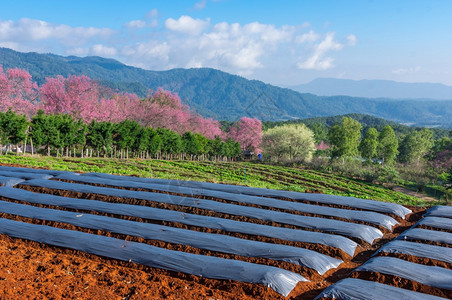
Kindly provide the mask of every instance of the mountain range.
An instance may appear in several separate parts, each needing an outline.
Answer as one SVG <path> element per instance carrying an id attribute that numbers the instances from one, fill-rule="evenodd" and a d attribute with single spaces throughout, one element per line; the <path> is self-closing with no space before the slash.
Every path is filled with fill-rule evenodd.
<path id="1" fill-rule="evenodd" d="M 398 82 L 387 80 L 358 80 L 327 78 L 318 78 L 308 83 L 289 87 L 294 90 L 304 93 L 312 93 L 321 96 L 346 95 L 356 97 L 381 98 L 423 99 L 428 100 L 434 99 L 441 100 L 452 100 L 452 86 L 436 83 L 412 83 Z"/>
<path id="2" fill-rule="evenodd" d="M 115 89 L 135 93 L 142 97 L 146 95 L 149 89 L 154 90 L 160 87 L 178 93 L 182 100 L 201 115 L 221 120 L 234 121 L 243 116 L 256 117 L 264 121 L 274 121 L 327 116 L 351 113 L 361 113 L 379 117 L 400 123 L 422 126 L 439 126 L 452 127 L 452 101 L 438 100 L 416 100 L 381 98 L 376 99 L 346 96 L 318 96 L 308 93 L 301 93 L 288 88 L 277 87 L 257 80 L 251 80 L 214 69 L 207 68 L 185 69 L 175 69 L 164 71 L 150 71 L 126 65 L 116 60 L 97 57 L 82 57 L 70 56 L 66 57 L 52 54 L 23 53 L 0 47 L 0 64 L 5 69 L 18 67 L 29 71 L 35 81 L 42 85 L 46 77 L 76 75 L 83 74 Z"/>

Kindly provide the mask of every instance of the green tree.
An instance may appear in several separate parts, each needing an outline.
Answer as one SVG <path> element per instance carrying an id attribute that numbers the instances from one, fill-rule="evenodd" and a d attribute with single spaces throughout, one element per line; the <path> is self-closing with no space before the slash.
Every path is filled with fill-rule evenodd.
<path id="1" fill-rule="evenodd" d="M 241 147 L 239 143 L 229 138 L 228 137 L 227 141 L 222 143 L 221 156 L 231 158 L 235 158 L 241 155 L 242 152 Z"/>
<path id="2" fill-rule="evenodd" d="M 362 140 L 359 149 L 360 147 L 360 152 L 362 157 L 370 161 L 371 161 L 377 157 L 377 153 L 378 141 L 379 134 L 377 130 L 376 129 L 372 127 L 367 130 L 363 140 Z"/>
<path id="3" fill-rule="evenodd" d="M 157 131 L 158 134 L 162 140 L 162 145 L 161 150 L 163 153 L 172 154 L 176 154 L 181 153 L 182 149 L 182 140 L 180 135 L 173 131 L 169 129 L 163 128 L 158 128 Z"/>
<path id="4" fill-rule="evenodd" d="M 113 139 L 114 143 L 121 151 L 121 158 L 124 158 L 123 151 L 126 150 L 126 154 L 125 157 L 128 158 L 129 149 L 133 149 L 134 145 L 135 145 L 135 141 L 140 131 L 141 127 L 136 121 L 125 120 L 121 122 L 116 124 L 115 125 L 113 131 Z"/>
<path id="5" fill-rule="evenodd" d="M 358 149 L 360 143 L 361 137 L 361 130 L 362 126 L 359 122 L 351 118 L 343 117 L 341 125 L 336 124 L 332 126 L 329 132 L 329 138 L 332 148 L 332 157 L 352 157 L 360 155 Z"/>
<path id="6" fill-rule="evenodd" d="M 328 126 L 327 126 L 324 124 L 318 122 L 307 126 L 313 131 L 315 142 L 318 144 L 322 142 L 323 140 L 324 142 L 328 141 Z"/>
<path id="7" fill-rule="evenodd" d="M 209 149 L 208 139 L 203 135 L 199 133 L 195 133 L 194 136 L 196 140 L 199 147 L 199 151 L 197 155 L 203 155 L 209 152 L 210 148 Z"/>
<path id="8" fill-rule="evenodd" d="M 201 145 L 199 144 L 197 139 L 196 139 L 194 134 L 190 132 L 185 132 L 187 133 L 184 133 L 181 139 L 182 139 L 182 151 L 187 154 L 192 155 L 197 155 L 200 153 L 200 149 Z"/>
<path id="9" fill-rule="evenodd" d="M 218 135 L 216 138 L 208 141 L 208 146 L 209 152 L 207 153 L 211 156 L 221 156 L 222 146 L 224 144 L 220 137 Z"/>
<path id="10" fill-rule="evenodd" d="M 386 125 L 382 130 L 379 136 L 379 140 L 377 152 L 379 157 L 383 160 L 383 163 L 392 164 L 395 160 L 399 152 L 398 149 L 399 146 L 397 138 L 394 131 L 390 125 Z"/>
<path id="11" fill-rule="evenodd" d="M 411 163 L 415 162 L 419 163 L 422 158 L 429 152 L 433 145 L 432 139 L 433 133 L 430 129 L 423 129 L 421 130 L 412 132 L 405 136 L 401 143 L 400 147 L 400 151 L 399 160 L 404 163 Z"/>
<path id="12" fill-rule="evenodd" d="M 163 140 L 162 139 L 155 129 L 148 127 L 147 130 L 149 137 L 149 142 L 147 150 L 150 154 L 155 156 L 156 155 L 160 152 L 163 144 Z"/>
<path id="13" fill-rule="evenodd" d="M 31 135 L 34 142 L 36 146 L 44 146 L 47 150 L 47 155 L 50 155 L 50 151 L 52 146 L 60 143 L 58 142 L 60 135 L 56 121 L 55 115 L 46 115 L 43 110 L 39 110 L 37 114 L 32 117 L 31 126 Z"/>
<path id="14" fill-rule="evenodd" d="M 58 125 L 57 130 L 58 128 L 59 134 L 59 138 L 58 142 L 60 147 L 58 148 L 64 148 L 66 151 L 65 157 L 69 156 L 69 148 L 74 146 L 77 144 L 84 144 L 85 140 L 86 125 L 80 120 L 74 120 L 72 116 L 68 114 L 60 114 L 55 116 L 56 120 L 55 120 Z"/>
<path id="15" fill-rule="evenodd" d="M 286 159 L 291 160 L 293 159 L 310 160 L 315 149 L 313 132 L 303 124 L 299 124 L 295 125 L 285 125 L 272 128 L 263 133 L 263 150 L 270 155 L 279 159 Z"/>
<path id="16" fill-rule="evenodd" d="M 0 118 L 0 150 L 2 147 L 2 145 L 10 143 L 16 145 L 16 150 L 18 155 L 19 147 L 17 146 L 25 140 L 28 125 L 28 121 L 26 115 L 20 115 L 10 109 L 5 113 L 1 113 Z"/>
<path id="17" fill-rule="evenodd" d="M 97 151 L 103 150 L 105 156 L 112 150 L 113 138 L 113 131 L 114 125 L 109 122 L 99 122 L 93 121 L 87 126 L 86 145 L 89 147 Z"/>

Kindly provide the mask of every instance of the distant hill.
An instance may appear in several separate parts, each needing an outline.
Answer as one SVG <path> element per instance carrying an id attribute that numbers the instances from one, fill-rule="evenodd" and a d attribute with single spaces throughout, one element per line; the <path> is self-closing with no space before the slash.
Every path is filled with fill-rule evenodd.
<path id="1" fill-rule="evenodd" d="M 452 86 L 435 83 L 408 83 L 385 80 L 357 80 L 326 78 L 318 78 L 308 83 L 289 87 L 292 89 L 304 93 L 311 93 L 322 96 L 344 95 L 356 97 L 379 98 L 412 99 L 422 99 L 452 100 Z"/>
<path id="2" fill-rule="evenodd" d="M 105 84 L 115 89 L 136 93 L 140 96 L 144 97 L 149 89 L 155 90 L 160 87 L 178 93 L 183 101 L 203 116 L 232 121 L 244 116 L 256 117 L 264 121 L 273 121 L 328 116 L 351 113 L 361 113 L 380 117 L 400 123 L 408 123 L 416 125 L 443 126 L 452 127 L 452 101 L 406 101 L 390 99 L 372 99 L 342 96 L 327 97 L 297 92 L 290 89 L 277 87 L 255 80 L 248 80 L 242 77 L 209 68 L 191 69 L 174 69 L 166 71 L 150 71 L 125 65 L 115 60 L 98 57 L 87 57 L 83 58 L 72 56 L 66 57 L 50 54 L 24 53 L 17 52 L 10 49 L 0 48 L 0 63 L 4 69 L 17 67 L 28 70 L 39 85 L 44 82 L 46 77 L 60 75 L 67 76 L 73 74 L 79 75 L 84 74 Z"/>

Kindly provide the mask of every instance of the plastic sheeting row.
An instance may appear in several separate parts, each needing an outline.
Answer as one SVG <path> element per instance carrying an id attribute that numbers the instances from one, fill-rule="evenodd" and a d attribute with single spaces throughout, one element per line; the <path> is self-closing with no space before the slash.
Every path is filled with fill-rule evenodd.
<path id="1" fill-rule="evenodd" d="M 1 176 L 0 174 L 0 186 L 9 187 L 15 186 L 17 184 L 24 181 L 24 179 L 19 178 L 9 177 Z"/>
<path id="2" fill-rule="evenodd" d="M 423 225 L 424 226 L 432 227 L 441 229 L 452 230 L 452 219 L 448 218 L 440 217 L 427 217 L 423 218 L 415 224 L 415 227 Z"/>
<path id="3" fill-rule="evenodd" d="M 199 255 L 164 249 L 140 243 L 128 242 L 119 239 L 40 225 L 31 224 L 5 219 L 0 219 L 0 233 L 13 237 L 26 239 L 55 246 L 69 248 L 93 254 L 120 260 L 129 261 L 149 266 L 211 278 L 233 280 L 262 284 L 271 288 L 282 295 L 287 296 L 299 281 L 308 281 L 303 276 L 283 269 L 239 261 Z"/>
<path id="4" fill-rule="evenodd" d="M 435 206 L 431 208 L 430 208 L 424 216 L 440 217 L 447 218 L 452 218 L 452 206 Z"/>
<path id="5" fill-rule="evenodd" d="M 75 173 L 66 171 L 62 171 L 52 170 L 42 169 L 24 168 L 18 167 L 0 166 L 0 171 L 12 172 L 19 173 L 42 174 L 54 176 L 65 174 L 73 174 L 78 175 L 78 173 Z"/>
<path id="6" fill-rule="evenodd" d="M 433 245 L 410 242 L 399 240 L 394 240 L 380 248 L 376 254 L 383 252 L 388 253 L 395 253 L 411 255 L 413 256 L 434 259 L 439 261 L 443 261 L 448 263 L 452 263 L 452 248 L 442 247 Z"/>
<path id="7" fill-rule="evenodd" d="M 48 179 L 54 177 L 53 175 L 48 174 L 34 173 L 22 172 L 6 171 L 2 169 L 4 168 L 0 166 L 0 176 L 9 177 L 19 178 L 24 180 L 37 179 Z M 80 176 L 79 175 L 74 173 L 75 174 L 64 174 L 67 175 L 71 175 L 72 177 L 76 176 Z"/>
<path id="8" fill-rule="evenodd" d="M 401 259 L 390 257 L 374 257 L 356 269 L 354 271 L 359 271 L 376 272 L 384 274 L 392 275 L 418 282 L 425 285 L 438 288 L 452 290 L 452 270 L 434 266 L 430 266 L 413 263 Z"/>
<path id="9" fill-rule="evenodd" d="M 327 216 L 340 217 L 346 219 L 366 222 L 378 225 L 390 230 L 395 225 L 399 223 L 396 220 L 389 216 L 374 212 L 343 209 L 308 204 L 297 202 L 286 201 L 269 198 L 211 190 L 179 186 L 171 184 L 167 185 L 148 183 L 145 184 L 129 180 L 121 180 L 97 177 L 93 176 L 83 176 L 68 174 L 64 174 L 57 177 L 59 179 L 87 183 L 91 183 L 109 186 L 140 189 L 145 188 L 151 190 L 195 196 L 203 196 L 217 198 L 225 200 L 250 204 L 254 204 L 263 206 L 296 211 Z"/>
<path id="10" fill-rule="evenodd" d="M 416 292 L 379 283 L 375 282 L 351 278 L 347 278 L 340 281 L 324 290 L 322 293 L 315 298 L 315 300 L 324 298 L 339 299 L 368 300 L 368 299 L 379 300 L 397 299 L 402 300 L 440 300 L 446 298 L 443 298 L 427 294 Z"/>
<path id="11" fill-rule="evenodd" d="M 115 203 L 109 203 L 100 201 L 71 198 L 30 192 L 25 190 L 3 187 L 0 190 L 0 196 L 10 199 L 47 205 L 53 205 L 71 209 L 86 211 L 94 211 L 134 217 L 179 223 L 194 226 L 203 227 L 247 234 L 264 236 L 298 242 L 322 244 L 328 246 L 337 248 L 352 256 L 357 246 L 355 242 L 345 237 L 323 233 L 269 226 L 251 223 L 242 222 L 226 219 L 205 216 L 149 207 Z"/>
<path id="12" fill-rule="evenodd" d="M 111 179 L 122 180 L 126 180 L 144 183 L 154 183 L 166 185 L 176 185 L 201 189 L 221 191 L 232 193 L 256 196 L 261 196 L 277 198 L 281 197 L 301 201 L 306 201 L 346 206 L 367 210 L 393 214 L 403 218 L 412 211 L 398 204 L 349 197 L 329 195 L 325 195 L 294 192 L 289 191 L 273 190 L 261 188 L 254 188 L 241 186 L 192 181 L 174 180 L 146 178 L 140 178 L 125 176 L 112 175 L 101 173 L 86 173 L 81 176 L 94 176 Z"/>
<path id="13" fill-rule="evenodd" d="M 279 260 L 307 267 L 316 270 L 321 276 L 331 268 L 335 268 L 340 265 L 342 261 L 314 251 L 310 250 L 283 245 L 259 242 L 221 235 L 181 229 L 147 223 L 142 223 L 107 217 L 87 214 L 79 214 L 72 212 L 41 208 L 26 205 L 0 201 L 0 212 L 36 219 L 67 223 L 73 225 L 91 229 L 100 230 L 128 235 L 141 237 L 145 239 L 150 239 L 190 246 L 198 248 L 251 257 L 261 257 L 269 259 Z"/>
<path id="14" fill-rule="evenodd" d="M 100 187 L 56 181 L 46 180 L 32 180 L 21 183 L 24 185 L 77 192 L 82 193 L 97 194 L 117 197 L 139 199 L 154 202 L 205 209 L 221 213 L 236 215 L 287 224 L 334 233 L 357 238 L 372 244 L 374 240 L 382 237 L 383 233 L 378 229 L 370 226 L 359 224 L 351 224 L 347 222 L 322 218 L 303 216 L 252 207 L 243 206 L 202 199 L 157 193 L 132 191 L 112 188 Z"/>
<path id="15" fill-rule="evenodd" d="M 423 240 L 441 243 L 445 243 L 450 244 L 452 245 L 452 233 L 451 233 L 440 231 L 423 229 L 419 228 L 412 228 L 402 233 L 398 238 L 399 239 L 410 240 L 416 240 L 423 241 Z"/>

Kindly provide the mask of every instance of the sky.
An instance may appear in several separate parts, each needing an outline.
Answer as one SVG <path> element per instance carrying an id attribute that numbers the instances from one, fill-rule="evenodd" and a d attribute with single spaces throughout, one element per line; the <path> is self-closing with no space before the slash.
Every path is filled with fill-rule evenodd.
<path id="1" fill-rule="evenodd" d="M 281 86 L 291 86 L 308 82 L 316 78 L 379 79 L 407 82 L 432 82 L 452 85 L 452 0 L 293 0 L 270 1 L 266 0 L 130 0 L 79 0 L 75 1 L 53 0 L 0 0 L 0 46 L 23 52 L 51 53 L 66 56 L 99 56 L 116 59 L 125 64 L 151 70 L 166 70 L 174 68 L 189 68 L 208 67 Z"/>

